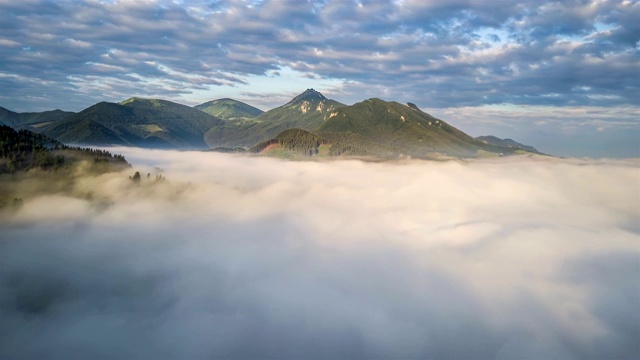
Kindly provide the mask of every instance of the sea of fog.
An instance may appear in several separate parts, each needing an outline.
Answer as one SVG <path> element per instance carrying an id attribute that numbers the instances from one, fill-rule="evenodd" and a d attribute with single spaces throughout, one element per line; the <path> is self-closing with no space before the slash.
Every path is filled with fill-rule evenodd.
<path id="1" fill-rule="evenodd" d="M 24 199 L 21 210 L 0 219 L 0 359 L 111 359 L 284 358 L 583 359 L 640 358 L 640 160 L 590 160 L 514 157 L 486 160 L 435 162 L 411 160 L 383 163 L 354 161 L 293 161 L 213 153 L 158 151 L 116 147 L 110 151 L 124 154 L 134 167 L 123 172 L 85 178 L 75 184 L 75 193 L 83 196 L 50 195 Z M 137 170 L 144 174 L 138 186 L 128 178 Z M 158 173 L 167 180 L 155 182 Z"/>

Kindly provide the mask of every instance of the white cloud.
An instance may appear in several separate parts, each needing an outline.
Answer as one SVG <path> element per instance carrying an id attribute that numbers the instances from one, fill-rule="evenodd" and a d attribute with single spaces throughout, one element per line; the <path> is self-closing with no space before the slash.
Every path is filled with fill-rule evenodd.
<path id="1" fill-rule="evenodd" d="M 15 41 L 7 39 L 0 39 L 0 46 L 7 47 L 16 47 L 21 45 L 21 44 Z"/>
<path id="2" fill-rule="evenodd" d="M 465 162 L 429 162 L 365 163 L 357 161 L 307 162 L 207 153 L 155 151 L 119 148 L 137 166 L 122 175 L 112 174 L 76 183 L 73 198 L 58 196 L 27 198 L 19 213 L 2 218 L 3 244 L 0 301 L 0 353 L 5 357 L 168 357 L 173 358 L 258 357 L 511 358 L 631 358 L 639 356 L 637 297 L 640 194 L 638 160 L 601 161 L 515 158 Z M 168 182 L 135 187 L 126 176 L 134 171 L 153 172 L 155 165 L 163 169 Z M 91 192 L 93 203 L 78 198 Z"/>

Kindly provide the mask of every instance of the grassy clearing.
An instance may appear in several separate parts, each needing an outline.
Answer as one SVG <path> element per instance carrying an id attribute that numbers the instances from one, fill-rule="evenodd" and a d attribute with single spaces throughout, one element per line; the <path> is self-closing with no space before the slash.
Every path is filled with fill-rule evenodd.
<path id="1" fill-rule="evenodd" d="M 43 122 L 29 125 L 32 127 L 35 128 L 40 128 L 50 124 L 54 122 L 53 121 L 49 121 L 47 122 Z"/>
<path id="2" fill-rule="evenodd" d="M 292 159 L 296 157 L 297 155 L 293 152 L 282 147 L 281 145 L 277 144 L 272 144 L 267 147 L 261 154 L 267 156 L 285 159 Z"/>
<path id="3" fill-rule="evenodd" d="M 134 127 L 145 130 L 146 131 L 150 133 L 159 132 L 164 131 L 161 127 L 156 124 L 147 124 L 143 125 L 135 125 Z"/>
<path id="4" fill-rule="evenodd" d="M 501 155 L 491 152 L 480 149 L 478 149 L 476 155 L 479 158 L 493 158 L 498 157 Z"/>

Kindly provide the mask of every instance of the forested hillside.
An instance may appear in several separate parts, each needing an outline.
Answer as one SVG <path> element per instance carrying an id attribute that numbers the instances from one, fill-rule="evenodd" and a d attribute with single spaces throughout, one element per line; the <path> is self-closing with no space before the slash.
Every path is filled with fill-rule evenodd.
<path id="1" fill-rule="evenodd" d="M 68 146 L 46 136 L 26 130 L 17 131 L 8 126 L 2 125 L 0 129 L 0 174 L 7 173 L 13 173 L 37 168 L 45 170 L 53 170 L 57 169 L 81 159 L 90 160 L 96 164 L 122 166 L 128 165 L 123 155 L 114 155 L 107 151 L 94 149 Z"/>

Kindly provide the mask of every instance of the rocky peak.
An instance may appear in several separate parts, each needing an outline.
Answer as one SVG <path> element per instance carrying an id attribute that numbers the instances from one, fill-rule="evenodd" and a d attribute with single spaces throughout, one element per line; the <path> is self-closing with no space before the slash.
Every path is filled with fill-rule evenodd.
<path id="1" fill-rule="evenodd" d="M 311 88 L 312 89 L 308 89 L 301 94 L 295 97 L 288 103 L 284 106 L 291 105 L 292 105 L 300 103 L 304 101 L 312 102 L 313 101 L 321 101 L 326 99 L 326 97 L 319 92 Z"/>
<path id="2" fill-rule="evenodd" d="M 419 111 L 419 108 L 413 103 L 409 102 L 408 101 L 407 106 L 410 108 L 414 110 Z"/>

